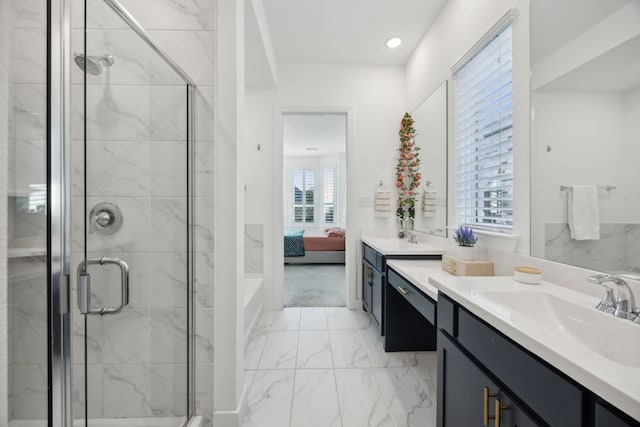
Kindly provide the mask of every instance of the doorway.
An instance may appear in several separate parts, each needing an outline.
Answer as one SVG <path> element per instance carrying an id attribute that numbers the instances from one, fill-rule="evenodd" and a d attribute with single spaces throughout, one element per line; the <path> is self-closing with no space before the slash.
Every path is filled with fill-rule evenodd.
<path id="1" fill-rule="evenodd" d="M 282 216 L 284 235 L 283 305 L 303 307 L 322 306 L 347 306 L 346 252 L 347 186 L 346 177 L 347 113 L 296 112 L 282 114 L 283 160 Z"/>

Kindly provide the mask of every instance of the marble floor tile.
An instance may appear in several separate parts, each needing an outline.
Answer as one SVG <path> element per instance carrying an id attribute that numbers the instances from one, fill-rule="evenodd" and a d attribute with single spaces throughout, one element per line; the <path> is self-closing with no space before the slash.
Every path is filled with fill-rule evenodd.
<path id="1" fill-rule="evenodd" d="M 360 329 L 359 331 L 372 367 L 403 367 L 408 365 L 404 353 L 400 352 L 384 352 L 383 345 L 383 338 L 380 334 L 378 329 L 374 328 Z"/>
<path id="2" fill-rule="evenodd" d="M 301 313 L 300 330 L 324 330 L 328 329 L 326 310 L 324 307 L 301 307 Z"/>
<path id="3" fill-rule="evenodd" d="M 326 311 L 329 329 L 336 330 L 350 330 L 359 329 L 355 316 L 352 311 L 344 307 L 327 307 Z"/>
<path id="4" fill-rule="evenodd" d="M 399 426 L 415 427 L 419 426 L 424 427 L 435 427 L 435 423 L 436 409 L 428 392 L 423 388 L 411 369 L 407 366 L 402 368 L 374 368 L 373 371 L 382 391 L 383 396 L 395 423 Z"/>
<path id="5" fill-rule="evenodd" d="M 297 361 L 296 368 L 333 368 L 333 363 L 330 337 L 328 331 L 300 331 L 299 336 Z"/>
<path id="6" fill-rule="evenodd" d="M 371 366 L 362 338 L 357 330 L 335 330 L 330 332 L 331 344 L 331 348 L 333 356 L 334 368 L 367 368 Z"/>
<path id="7" fill-rule="evenodd" d="M 291 427 L 343 427 L 338 401 L 338 397 L 335 378 L 333 369 L 297 369 L 295 376 L 294 396 L 293 398 L 291 418 Z"/>
<path id="8" fill-rule="evenodd" d="M 298 343 L 298 331 L 273 331 L 267 333 L 267 336 L 264 349 L 258 365 L 258 369 L 291 369 L 295 368 Z"/>
<path id="9" fill-rule="evenodd" d="M 335 369 L 336 381 L 343 425 L 348 426 L 368 427 L 372 426 L 381 427 L 396 427 L 372 369 Z"/>
<path id="10" fill-rule="evenodd" d="M 290 418 L 293 393 L 294 379 L 294 370 L 271 370 L 269 371 L 257 371 L 248 394 L 247 410 L 244 418 L 243 427 L 285 427 L 290 425 Z"/>
<path id="11" fill-rule="evenodd" d="M 415 375 L 420 382 L 422 387 L 428 392 L 434 396 L 432 400 L 435 404 L 436 387 L 437 381 L 437 352 L 407 352 L 409 353 L 404 353 L 405 359 Z"/>
<path id="12" fill-rule="evenodd" d="M 297 307 L 285 307 L 284 309 L 275 311 L 267 312 L 264 313 L 259 326 L 270 331 L 283 331 L 285 330 L 290 331 L 299 330 L 300 326 L 301 308 Z"/>

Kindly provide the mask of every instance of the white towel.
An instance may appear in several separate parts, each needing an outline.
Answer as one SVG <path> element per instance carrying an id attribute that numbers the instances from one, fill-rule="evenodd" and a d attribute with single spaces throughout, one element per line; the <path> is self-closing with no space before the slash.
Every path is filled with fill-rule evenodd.
<path id="1" fill-rule="evenodd" d="M 390 215 L 391 209 L 391 205 L 390 192 L 387 190 L 376 190 L 374 215 L 377 217 L 386 217 Z"/>
<path id="2" fill-rule="evenodd" d="M 568 197 L 568 220 L 571 238 L 577 240 L 600 240 L 600 230 L 599 209 L 597 187 L 593 186 L 580 186 L 576 185 L 571 188 Z"/>

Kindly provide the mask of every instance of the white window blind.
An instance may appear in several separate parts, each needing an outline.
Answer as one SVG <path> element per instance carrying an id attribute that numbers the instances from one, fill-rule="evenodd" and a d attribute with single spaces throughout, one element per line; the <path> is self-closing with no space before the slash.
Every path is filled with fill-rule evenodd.
<path id="1" fill-rule="evenodd" d="M 330 224 L 335 223 L 334 215 L 335 207 L 335 169 L 325 169 L 323 174 L 324 198 L 323 202 L 324 218 L 325 223 Z"/>
<path id="2" fill-rule="evenodd" d="M 496 231 L 511 232 L 513 223 L 513 133 L 512 78 L 512 24 L 508 24 L 454 74 L 455 96 L 455 146 L 456 168 L 456 216 L 459 224 Z"/>
<path id="3" fill-rule="evenodd" d="M 294 222 L 299 223 L 313 223 L 315 220 L 315 170 L 293 170 L 293 197 L 294 201 L 293 205 L 294 213 Z"/>

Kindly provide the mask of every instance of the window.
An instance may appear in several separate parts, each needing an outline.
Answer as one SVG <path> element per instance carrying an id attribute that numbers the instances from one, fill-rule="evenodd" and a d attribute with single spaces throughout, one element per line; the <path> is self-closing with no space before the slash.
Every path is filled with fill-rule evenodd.
<path id="1" fill-rule="evenodd" d="M 324 189 L 323 205 L 324 217 L 324 223 L 331 224 L 335 223 L 334 217 L 335 203 L 335 169 L 324 169 L 324 179 L 323 183 Z"/>
<path id="2" fill-rule="evenodd" d="M 294 170 L 293 175 L 293 195 L 294 201 L 293 206 L 295 223 L 313 223 L 315 220 L 315 200 L 315 170 Z"/>
<path id="3" fill-rule="evenodd" d="M 459 224 L 480 228 L 487 228 L 493 231 L 511 232 L 513 224 L 513 116 L 512 93 L 512 33 L 511 24 L 507 24 L 488 41 L 454 72 L 455 98 L 455 147 L 456 169 L 456 216 Z"/>

